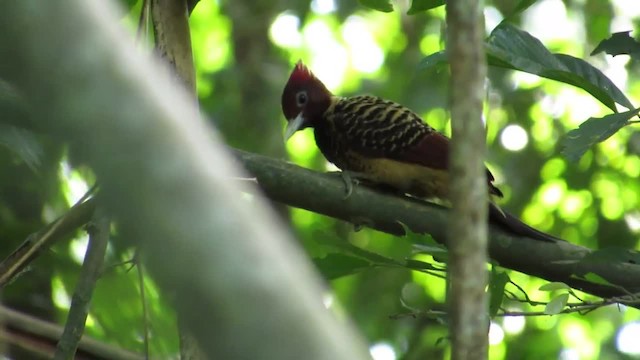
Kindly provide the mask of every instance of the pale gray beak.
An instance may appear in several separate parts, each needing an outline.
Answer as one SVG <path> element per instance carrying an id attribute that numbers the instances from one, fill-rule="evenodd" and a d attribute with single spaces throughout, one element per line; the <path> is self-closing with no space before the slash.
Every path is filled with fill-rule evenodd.
<path id="1" fill-rule="evenodd" d="M 301 112 L 292 120 L 288 122 L 285 133 L 284 138 L 285 138 L 285 142 L 289 140 L 289 139 L 292 135 L 303 127 L 305 120 L 303 116 L 303 113 Z"/>

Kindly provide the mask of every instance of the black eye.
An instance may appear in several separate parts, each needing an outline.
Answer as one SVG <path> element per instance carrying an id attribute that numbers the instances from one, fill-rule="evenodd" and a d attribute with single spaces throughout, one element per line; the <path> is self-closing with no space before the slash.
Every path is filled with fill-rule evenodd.
<path id="1" fill-rule="evenodd" d="M 301 91 L 296 94 L 296 102 L 298 107 L 301 107 L 307 104 L 308 98 L 306 91 Z"/>

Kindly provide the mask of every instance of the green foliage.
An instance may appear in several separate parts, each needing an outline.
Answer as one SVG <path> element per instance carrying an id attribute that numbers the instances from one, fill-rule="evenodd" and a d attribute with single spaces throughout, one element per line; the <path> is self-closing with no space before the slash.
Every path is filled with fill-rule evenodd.
<path id="1" fill-rule="evenodd" d="M 613 82 L 599 70 L 583 60 L 564 54 L 552 54 L 538 39 L 506 22 L 503 22 L 492 31 L 487 41 L 486 47 L 489 65 L 526 72 L 575 86 L 585 90 L 612 110 L 617 112 L 616 103 L 620 104 L 628 108 L 633 109 L 633 104 Z M 629 120 L 639 111 L 631 110 L 623 113 L 613 114 L 600 118 L 590 118 L 579 127 L 568 133 L 564 142 L 563 154 L 571 161 L 576 161 L 590 148 L 596 143 L 604 141 L 624 126 L 629 124 Z M 418 69 L 425 70 L 430 70 L 443 65 L 448 61 L 445 51 L 441 51 L 428 56 L 421 61 Z"/>
<path id="2" fill-rule="evenodd" d="M 599 118 L 590 118 L 579 126 L 579 128 L 571 130 L 566 136 L 563 142 L 564 148 L 562 152 L 570 161 L 578 161 L 583 154 L 595 144 L 606 140 L 625 126 L 629 125 L 631 119 L 640 112 L 640 108 L 620 113 L 612 114 Z"/>
<path id="3" fill-rule="evenodd" d="M 612 110 L 616 111 L 615 102 L 630 108 L 634 107 L 627 97 L 599 70 L 582 60 L 563 54 L 551 54 L 538 39 L 504 22 L 492 32 L 487 42 L 487 52 L 489 65 L 522 71 L 566 83 L 583 89 L 591 94 Z M 428 70 L 445 65 L 448 61 L 446 52 L 442 51 L 427 56 L 419 63 L 419 69 Z"/>
<path id="4" fill-rule="evenodd" d="M 553 298 L 545 307 L 544 313 L 548 315 L 555 315 L 560 313 L 565 307 L 568 301 L 569 297 L 569 293 L 563 293 Z"/>
<path id="5" fill-rule="evenodd" d="M 630 109 L 634 107 L 617 86 L 600 71 L 583 60 L 564 54 L 552 54 L 538 39 L 508 23 L 504 22 L 493 30 L 487 42 L 487 52 L 491 65 L 509 68 L 526 72 L 547 78 L 570 84 L 583 89 L 588 92 L 612 110 L 616 111 L 615 103 L 618 103 Z"/>

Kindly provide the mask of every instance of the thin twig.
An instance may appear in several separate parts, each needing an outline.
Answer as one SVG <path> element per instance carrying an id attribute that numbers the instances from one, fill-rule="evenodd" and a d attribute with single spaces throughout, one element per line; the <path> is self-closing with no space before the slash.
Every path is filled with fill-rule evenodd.
<path id="1" fill-rule="evenodd" d="M 0 332 L 0 341 L 6 345 L 11 344 L 19 347 L 29 353 L 36 353 L 40 354 L 44 351 L 47 353 L 46 358 L 52 358 L 55 349 L 55 345 L 59 340 L 63 332 L 63 328 L 59 325 L 42 320 L 28 314 L 22 313 L 0 305 L 0 316 L 2 319 L 4 331 Z M 90 359 L 138 360 L 142 360 L 142 356 L 134 352 L 123 349 L 119 347 L 102 342 L 85 335 L 81 337 L 77 353 L 77 358 Z"/>
<path id="2" fill-rule="evenodd" d="M 84 331 L 86 320 L 89 310 L 89 306 L 96 283 L 101 273 L 110 233 L 110 220 L 105 215 L 98 211 L 95 216 L 92 224 L 88 225 L 89 240 L 79 280 L 72 298 L 71 305 L 63 333 L 58 344 L 55 354 L 54 359 L 58 360 L 74 358 L 80 339 Z"/>
<path id="3" fill-rule="evenodd" d="M 19 247 L 0 263 L 0 289 L 11 282 L 28 267 L 31 262 L 37 258 L 41 251 L 47 249 L 56 242 L 62 239 L 70 232 L 79 228 L 90 220 L 95 208 L 95 201 L 93 198 L 83 201 L 95 188 L 95 186 L 89 190 L 86 195 L 62 216 L 45 227 L 41 230 L 28 236 L 27 238 Z"/>

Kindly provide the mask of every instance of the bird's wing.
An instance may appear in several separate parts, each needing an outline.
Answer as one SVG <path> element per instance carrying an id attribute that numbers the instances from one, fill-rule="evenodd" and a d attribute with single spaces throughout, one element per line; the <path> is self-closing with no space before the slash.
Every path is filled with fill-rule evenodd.
<path id="1" fill-rule="evenodd" d="M 334 124 L 343 135 L 351 150 L 355 151 L 362 156 L 374 158 L 385 158 L 409 164 L 419 165 L 435 170 L 448 170 L 449 152 L 449 139 L 422 121 L 418 115 L 402 105 L 373 96 L 358 96 L 350 98 L 342 98 L 335 105 L 333 113 L 341 118 L 334 119 Z M 502 197 L 502 192 L 490 183 L 495 179 L 487 168 L 487 178 L 491 193 Z"/>
<path id="2" fill-rule="evenodd" d="M 448 139 L 423 122 L 418 115 L 402 105 L 371 96 L 358 96 L 350 98 L 342 99 L 336 106 L 333 113 L 340 117 L 334 120 L 335 125 L 343 136 L 352 150 L 357 151 L 360 155 L 375 158 L 381 157 L 432 168 L 446 170 L 448 159 Z"/>

